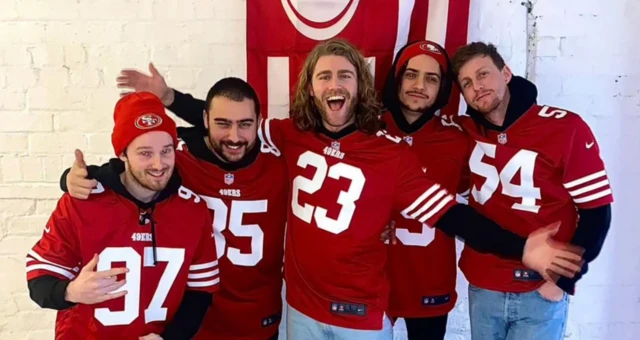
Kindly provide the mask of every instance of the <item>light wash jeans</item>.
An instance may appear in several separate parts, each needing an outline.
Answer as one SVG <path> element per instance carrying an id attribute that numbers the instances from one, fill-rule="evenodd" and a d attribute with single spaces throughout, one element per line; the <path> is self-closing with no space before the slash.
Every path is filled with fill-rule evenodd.
<path id="1" fill-rule="evenodd" d="M 469 304 L 472 340 L 561 340 L 565 332 L 568 313 L 568 294 L 564 293 L 563 297 L 559 302 L 551 301 L 541 296 L 536 290 L 524 293 L 505 293 L 487 290 L 469 285 Z"/>
<path id="2" fill-rule="evenodd" d="M 287 340 L 393 340 L 393 327 L 388 317 L 385 317 L 382 330 L 376 331 L 371 331 L 352 329 L 334 326 L 319 322 L 307 316 L 287 305 L 286 330 L 287 328 Z"/>

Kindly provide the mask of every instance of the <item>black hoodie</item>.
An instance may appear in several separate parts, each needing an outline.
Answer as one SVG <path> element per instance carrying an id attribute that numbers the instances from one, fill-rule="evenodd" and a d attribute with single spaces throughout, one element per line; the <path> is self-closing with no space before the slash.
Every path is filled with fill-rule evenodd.
<path id="1" fill-rule="evenodd" d="M 139 224 L 151 223 L 152 245 L 154 252 L 154 264 L 156 259 L 155 221 L 153 217 L 153 212 L 156 204 L 165 200 L 178 193 L 183 182 L 176 167 L 165 188 L 151 201 L 147 203 L 139 201 L 129 193 L 121 180 L 120 175 L 125 169 L 125 164 L 119 159 L 115 158 L 100 167 L 93 166 L 89 173 L 105 187 L 110 189 L 125 198 L 133 202 L 139 209 Z M 184 294 L 183 299 L 173 319 L 167 326 L 161 336 L 164 340 L 175 339 L 187 339 L 196 334 L 212 301 L 212 294 L 206 292 L 187 290 Z M 64 310 L 76 305 L 65 300 L 67 286 L 71 282 L 51 276 L 42 276 L 27 282 L 31 297 L 40 307 L 58 310 Z M 63 176 L 66 180 L 67 170 Z"/>

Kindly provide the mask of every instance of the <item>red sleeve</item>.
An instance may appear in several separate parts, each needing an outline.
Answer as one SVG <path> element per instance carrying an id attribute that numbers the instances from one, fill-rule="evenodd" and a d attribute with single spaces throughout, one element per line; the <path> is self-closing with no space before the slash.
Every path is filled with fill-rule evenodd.
<path id="1" fill-rule="evenodd" d="M 79 267 L 81 259 L 77 249 L 80 249 L 76 230 L 69 220 L 69 209 L 73 208 L 70 202 L 72 199 L 68 194 L 64 194 L 60 200 L 45 226 L 43 234 L 41 238 L 32 248 L 28 253 L 26 257 L 26 265 L 27 281 L 40 276 L 49 275 L 54 276 L 61 279 L 70 280 L 74 279 L 79 271 Z"/>
<path id="2" fill-rule="evenodd" d="M 403 151 L 400 157 L 399 180 L 394 201 L 394 209 L 401 212 L 404 217 L 410 219 L 414 219 L 433 227 L 442 215 L 450 208 L 456 204 L 455 198 L 443 187 L 430 179 L 423 170 L 421 165 L 416 155 L 407 147 Z"/>
<path id="3" fill-rule="evenodd" d="M 201 235 L 195 255 L 189 269 L 187 285 L 189 290 L 194 290 L 205 291 L 211 293 L 219 291 L 219 284 L 220 280 L 217 253 L 215 243 L 213 236 L 212 217 L 210 212 L 204 202 L 199 203 L 202 208 L 206 209 L 205 220 L 201 228 Z"/>
<path id="4" fill-rule="evenodd" d="M 599 146 L 590 128 L 583 120 L 579 118 L 569 144 L 565 160 L 563 178 L 563 184 L 573 199 L 577 207 L 581 209 L 588 209 L 606 205 L 613 202 L 612 191 L 602 158 L 600 156 L 600 151 Z"/>
<path id="5" fill-rule="evenodd" d="M 261 152 L 266 153 L 272 153 L 279 157 L 284 147 L 285 141 L 285 124 L 290 123 L 289 119 L 283 119 L 267 118 L 260 121 L 258 132 L 258 136 L 261 142 Z"/>

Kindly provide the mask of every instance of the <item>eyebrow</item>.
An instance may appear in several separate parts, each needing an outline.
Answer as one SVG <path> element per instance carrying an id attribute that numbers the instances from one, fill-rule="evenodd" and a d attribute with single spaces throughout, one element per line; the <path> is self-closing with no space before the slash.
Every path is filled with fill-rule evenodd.
<path id="1" fill-rule="evenodd" d="M 214 121 L 217 122 L 229 123 L 233 123 L 233 120 L 221 118 L 214 118 Z M 252 118 L 248 118 L 244 119 L 238 120 L 238 123 L 251 122 L 252 122 L 256 121 Z"/>
<path id="2" fill-rule="evenodd" d="M 440 78 L 440 75 L 438 73 L 432 72 L 426 72 L 427 75 L 431 75 L 436 76 L 439 78 Z M 406 71 L 410 71 L 412 72 L 419 73 L 419 70 L 411 68 L 407 68 Z"/>
<path id="3" fill-rule="evenodd" d="M 150 150 L 154 148 L 147 146 L 142 146 L 137 148 L 136 147 L 136 151 Z M 172 147 L 173 145 L 173 143 L 172 143 L 165 145 L 162 147 L 163 149 L 168 147 Z"/>
<path id="4" fill-rule="evenodd" d="M 344 69 L 342 70 L 340 70 L 336 73 L 340 74 L 344 74 L 347 73 L 353 75 L 355 78 L 355 74 L 353 71 Z M 330 75 L 332 72 L 330 70 L 326 70 L 318 73 L 316 76 L 317 77 L 324 75 Z"/>

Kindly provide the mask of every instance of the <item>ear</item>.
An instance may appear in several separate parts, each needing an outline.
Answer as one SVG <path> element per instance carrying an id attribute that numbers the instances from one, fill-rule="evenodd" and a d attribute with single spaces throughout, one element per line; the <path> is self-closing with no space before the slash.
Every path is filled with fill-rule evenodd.
<path id="1" fill-rule="evenodd" d="M 313 88 L 311 84 L 311 82 L 308 86 L 309 95 L 310 97 L 314 97 L 314 93 Z"/>
<path id="2" fill-rule="evenodd" d="M 503 75 L 507 84 L 510 82 L 513 76 L 513 74 L 509 66 L 505 65 L 502 70 Z"/>
<path id="3" fill-rule="evenodd" d="M 203 119 L 204 125 L 206 129 L 209 129 L 208 114 L 206 110 L 203 110 Z"/>

